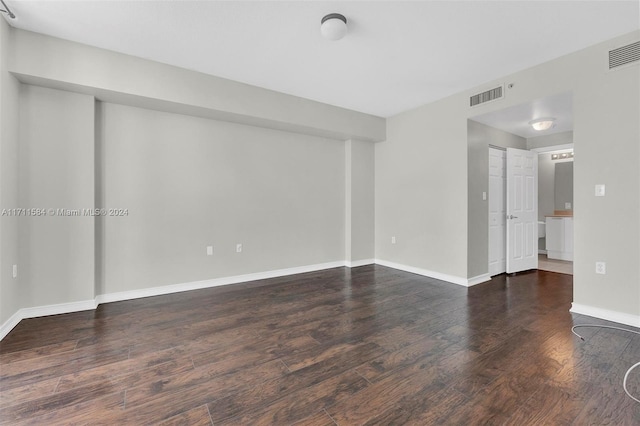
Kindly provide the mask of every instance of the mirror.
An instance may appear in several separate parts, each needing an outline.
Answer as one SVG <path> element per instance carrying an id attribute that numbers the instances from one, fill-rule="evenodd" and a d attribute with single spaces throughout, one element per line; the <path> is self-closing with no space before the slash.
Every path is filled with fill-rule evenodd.
<path id="1" fill-rule="evenodd" d="M 573 161 L 568 162 L 555 163 L 554 202 L 555 210 L 573 210 Z"/>

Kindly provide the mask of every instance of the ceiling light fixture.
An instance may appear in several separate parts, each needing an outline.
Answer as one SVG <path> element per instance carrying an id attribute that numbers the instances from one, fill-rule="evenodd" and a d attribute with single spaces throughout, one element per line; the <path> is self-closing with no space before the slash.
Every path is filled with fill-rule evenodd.
<path id="1" fill-rule="evenodd" d="M 567 152 L 557 153 L 551 154 L 551 159 L 554 160 L 559 160 L 570 159 L 574 158 L 574 154 L 573 151 L 569 151 Z"/>
<path id="2" fill-rule="evenodd" d="M 4 8 L 5 9 L 0 9 L 0 12 L 5 13 L 12 19 L 15 19 L 16 17 L 13 13 L 5 3 L 4 0 L 0 0 L 0 2 Z"/>
<path id="3" fill-rule="evenodd" d="M 529 122 L 529 123 L 536 131 L 540 131 L 547 130 L 553 127 L 554 127 L 555 122 L 556 118 L 541 118 Z"/>
<path id="4" fill-rule="evenodd" d="M 343 15 L 336 13 L 332 13 L 323 17 L 321 21 L 321 32 L 322 36 L 330 40 L 340 40 L 346 35 L 347 31 L 347 19 Z"/>

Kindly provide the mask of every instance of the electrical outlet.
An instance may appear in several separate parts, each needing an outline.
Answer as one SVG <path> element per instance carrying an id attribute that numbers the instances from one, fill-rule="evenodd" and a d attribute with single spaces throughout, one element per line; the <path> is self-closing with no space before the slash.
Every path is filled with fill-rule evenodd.
<path id="1" fill-rule="evenodd" d="M 606 274 L 606 263 L 604 262 L 596 262 L 596 266 L 595 271 L 597 274 Z"/>
<path id="2" fill-rule="evenodd" d="M 207 255 L 209 256 L 213 255 L 213 246 L 207 246 L 206 251 L 207 251 Z"/>
<path id="3" fill-rule="evenodd" d="M 236 253 L 241 253 L 243 248 L 243 245 L 241 243 L 237 243 L 239 244 L 236 244 Z"/>
<path id="4" fill-rule="evenodd" d="M 487 200 L 487 194 L 486 192 L 482 192 L 482 200 L 485 201 Z"/>
<path id="5" fill-rule="evenodd" d="M 13 278 L 17 278 L 18 272 L 18 266 L 14 264 L 12 268 L 12 274 Z"/>
<path id="6" fill-rule="evenodd" d="M 391 242 L 392 244 L 396 244 L 396 237 L 394 236 L 391 237 Z"/>
<path id="7" fill-rule="evenodd" d="M 605 185 L 603 184 L 599 184 L 595 185 L 595 196 L 605 196 Z"/>
<path id="8" fill-rule="evenodd" d="M 569 210 L 569 209 L 573 208 L 571 206 L 571 202 L 565 202 L 565 209 Z"/>

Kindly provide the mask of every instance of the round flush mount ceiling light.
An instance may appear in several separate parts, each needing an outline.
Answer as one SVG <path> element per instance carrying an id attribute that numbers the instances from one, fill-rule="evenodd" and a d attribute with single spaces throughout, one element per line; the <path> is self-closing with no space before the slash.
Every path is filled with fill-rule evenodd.
<path id="1" fill-rule="evenodd" d="M 324 38 L 331 40 L 340 40 L 346 35 L 347 31 L 347 19 L 343 15 L 336 13 L 332 13 L 323 17 L 321 21 L 321 33 Z"/>
<path id="2" fill-rule="evenodd" d="M 542 131 L 547 130 L 553 127 L 555 123 L 556 118 L 538 118 L 540 119 L 533 120 L 528 123 L 533 127 L 534 130 L 538 131 Z"/>

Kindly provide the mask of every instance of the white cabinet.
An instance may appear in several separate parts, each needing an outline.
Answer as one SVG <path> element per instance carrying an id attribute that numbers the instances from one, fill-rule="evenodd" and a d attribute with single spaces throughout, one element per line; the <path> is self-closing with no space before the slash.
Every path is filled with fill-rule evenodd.
<path id="1" fill-rule="evenodd" d="M 547 257 L 551 259 L 556 259 L 572 261 L 573 259 L 573 217 L 546 217 L 546 243 Z"/>

